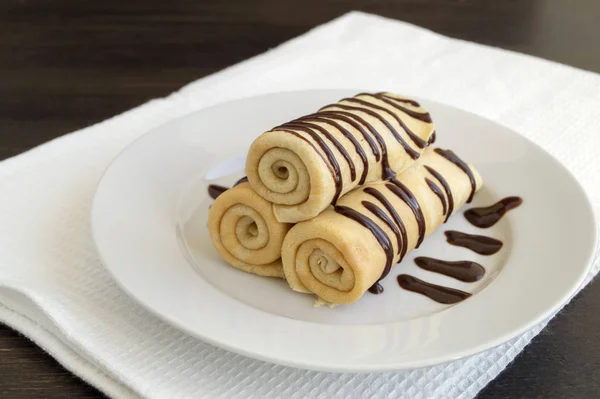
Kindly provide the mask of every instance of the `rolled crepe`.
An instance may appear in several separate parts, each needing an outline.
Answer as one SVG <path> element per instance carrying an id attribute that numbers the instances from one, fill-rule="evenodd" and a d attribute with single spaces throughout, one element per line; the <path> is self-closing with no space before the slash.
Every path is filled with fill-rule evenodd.
<path id="1" fill-rule="evenodd" d="M 263 276 L 284 277 L 280 258 L 282 242 L 292 224 L 281 223 L 276 220 L 273 211 L 272 204 L 262 198 L 253 191 L 248 183 L 241 183 L 219 195 L 211 206 L 208 216 L 208 224 L 209 232 L 213 245 L 221 256 L 233 266 L 246 272 Z"/>
<path id="2" fill-rule="evenodd" d="M 274 204 L 274 212 L 278 221 L 293 223 L 309 219 L 316 216 L 345 193 L 360 185 L 370 182 L 389 178 L 410 166 L 434 138 L 434 126 L 428 112 L 415 101 L 387 93 L 368 94 L 364 93 L 324 107 L 316 113 L 302 117 L 277 127 L 257 138 L 250 147 L 246 164 L 246 173 L 253 189 L 261 196 Z"/>
<path id="3" fill-rule="evenodd" d="M 314 219 L 296 224 L 288 233 L 282 246 L 282 258 L 285 276 L 292 289 L 301 292 L 313 293 L 330 304 L 345 304 L 355 302 L 369 289 L 376 291 L 382 288 L 377 282 L 387 274 L 392 266 L 401 260 L 407 252 L 419 245 L 423 238 L 435 230 L 454 212 L 472 198 L 473 194 L 483 186 L 481 178 L 473 166 L 464 163 L 450 151 L 430 148 L 408 169 L 389 182 L 375 182 L 356 189 L 342 197 L 336 206 L 328 209 Z"/>

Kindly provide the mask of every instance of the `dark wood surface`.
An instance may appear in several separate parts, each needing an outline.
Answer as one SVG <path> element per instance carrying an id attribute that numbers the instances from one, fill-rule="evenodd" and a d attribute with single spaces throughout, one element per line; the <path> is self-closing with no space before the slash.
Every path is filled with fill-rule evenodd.
<path id="1" fill-rule="evenodd" d="M 184 84 L 266 50 L 354 8 L 411 22 L 450 36 L 524 52 L 600 73 L 600 2 L 596 0 L 567 1 L 485 0 L 421 0 L 253 1 L 149 0 L 135 1 L 107 0 L 95 1 L 5 0 L 0 2 L 0 159 L 12 156 L 50 139 L 99 121 L 156 97 L 167 95 Z M 600 314 L 596 307 L 600 300 L 600 284 L 591 285 L 568 306 L 500 376 L 481 392 L 480 398 L 600 398 Z M 32 343 L 7 327 L 0 325 L 0 398 L 101 398 L 101 394 L 73 376 Z"/>

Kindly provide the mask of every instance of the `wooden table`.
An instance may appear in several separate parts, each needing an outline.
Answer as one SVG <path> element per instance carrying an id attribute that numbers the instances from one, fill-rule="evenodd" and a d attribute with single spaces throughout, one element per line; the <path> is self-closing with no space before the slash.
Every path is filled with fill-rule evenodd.
<path id="1" fill-rule="evenodd" d="M 568 1 L 550 0 L 527 1 L 523 0 L 427 0 L 247 1 L 153 0 L 131 1 L 112 0 L 92 1 L 6 0 L 0 4 L 0 158 L 7 158 L 53 138 L 97 122 L 154 98 L 166 95 L 187 83 L 266 50 L 352 9 L 358 9 L 411 22 L 450 36 L 514 50 L 600 72 L 600 2 L 593 0 Z M 480 394 L 480 398 L 600 398 L 600 314 L 595 306 L 600 302 L 600 285 L 594 282 L 565 309 L 503 373 Z M 7 327 L 0 325 L 0 398 L 101 398 L 102 394 L 74 377 L 32 343 Z"/>

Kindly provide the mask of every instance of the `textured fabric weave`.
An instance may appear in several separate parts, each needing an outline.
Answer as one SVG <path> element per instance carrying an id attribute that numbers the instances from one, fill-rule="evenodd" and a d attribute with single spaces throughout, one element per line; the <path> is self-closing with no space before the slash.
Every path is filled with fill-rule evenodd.
<path id="1" fill-rule="evenodd" d="M 0 164 L 0 320 L 23 332 L 69 369 L 113 397 L 186 398 L 242 397 L 247 398 L 357 398 L 380 397 L 429 398 L 472 398 L 522 350 L 546 323 L 499 347 L 461 361 L 408 372 L 363 374 L 338 374 L 298 370 L 257 361 L 216 348 L 181 333 L 149 314 L 120 291 L 99 262 L 90 236 L 89 213 L 96 183 L 111 159 L 131 141 L 160 124 L 206 106 L 246 96 L 286 90 L 326 88 L 361 88 L 413 94 L 466 109 L 502 124 L 530 138 L 562 161 L 586 188 L 597 210 L 600 203 L 600 163 L 596 158 L 600 150 L 600 76 L 536 58 L 448 38 L 411 25 L 361 13 L 350 13 L 257 57 L 190 84 L 167 98 L 153 101 L 104 122 L 56 140 Z M 597 259 L 586 283 L 599 271 Z"/>

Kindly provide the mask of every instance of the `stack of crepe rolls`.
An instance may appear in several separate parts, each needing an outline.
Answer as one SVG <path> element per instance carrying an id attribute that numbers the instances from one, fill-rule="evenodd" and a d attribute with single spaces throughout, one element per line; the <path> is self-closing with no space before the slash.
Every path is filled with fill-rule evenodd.
<path id="1" fill-rule="evenodd" d="M 246 272 L 263 276 L 277 277 L 284 278 L 280 256 L 283 241 L 292 224 L 278 222 L 274 216 L 272 204 L 253 191 L 248 183 L 244 182 L 235 186 L 219 195 L 211 206 L 208 216 L 208 227 L 212 243 L 224 260 L 233 266 Z"/>
<path id="2" fill-rule="evenodd" d="M 252 144 L 247 159 L 246 170 L 248 182 L 243 182 L 226 191 L 216 199 L 209 212 L 209 231 L 214 247 L 227 262 L 244 271 L 259 275 L 285 278 L 295 291 L 315 294 L 322 301 L 332 304 L 354 303 L 368 290 L 375 291 L 380 288 L 378 281 L 387 275 L 392 267 L 466 202 L 482 187 L 482 180 L 473 166 L 465 163 L 450 151 L 428 147 L 435 139 L 434 127 L 428 112 L 414 101 L 388 93 L 357 95 L 327 106 L 316 113 L 299 118 L 264 133 Z"/>
<path id="3" fill-rule="evenodd" d="M 471 199 L 473 194 L 482 187 L 481 177 L 472 165 L 465 164 L 451 151 L 429 148 L 412 166 L 391 180 L 367 184 L 344 195 L 334 207 L 329 208 L 313 219 L 296 224 L 286 235 L 282 248 L 282 259 L 285 276 L 291 288 L 298 292 L 312 293 L 330 304 L 348 304 L 356 301 L 368 290 L 381 289 L 377 282 L 386 276 L 392 266 L 402 260 L 406 253 L 419 245 L 423 238 L 435 230 L 454 212 Z"/>
<path id="4" fill-rule="evenodd" d="M 363 184 L 388 179 L 412 165 L 435 138 L 434 127 L 429 113 L 415 101 L 389 93 L 367 94 L 363 93 L 327 106 L 314 113 L 281 125 L 259 136 L 251 146 L 247 157 L 246 170 L 250 185 L 263 198 L 272 203 L 276 220 L 286 223 L 295 223 L 315 217 L 346 193 Z"/>
<path id="5" fill-rule="evenodd" d="M 360 184 L 390 177 L 414 162 L 434 137 L 434 127 L 428 112 L 415 101 L 389 93 L 361 94 L 325 107 L 316 113 L 299 118 L 261 135 L 254 143 L 249 151 L 247 165 L 248 183 L 240 184 L 220 195 L 209 211 L 209 231 L 213 244 L 221 256 L 230 264 L 244 271 L 263 276 L 284 277 L 280 256 L 283 238 L 294 222 L 316 216 L 343 193 Z"/>

